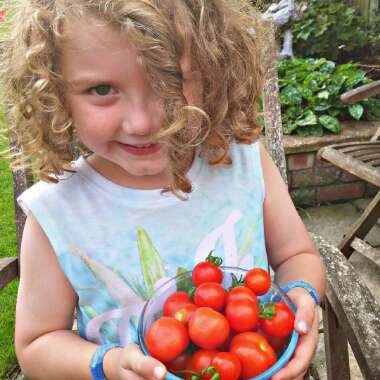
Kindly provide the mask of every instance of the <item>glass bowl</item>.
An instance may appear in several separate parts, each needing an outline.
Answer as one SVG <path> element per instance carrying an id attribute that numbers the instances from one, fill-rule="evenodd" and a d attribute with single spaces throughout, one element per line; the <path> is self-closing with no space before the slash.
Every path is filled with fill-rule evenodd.
<path id="1" fill-rule="evenodd" d="M 145 342 L 145 335 L 148 328 L 154 321 L 162 316 L 162 309 L 165 301 L 174 291 L 179 290 L 187 289 L 191 278 L 191 271 L 179 274 L 161 285 L 154 293 L 151 298 L 147 300 L 144 306 L 139 320 L 138 331 L 138 342 L 145 355 L 150 355 Z M 288 362 L 294 351 L 298 340 L 298 334 L 294 329 L 287 345 L 282 351 L 278 357 L 277 362 L 271 367 L 257 376 L 249 380 L 265 380 L 269 379 L 284 366 Z M 291 310 L 295 314 L 296 309 L 293 303 L 285 293 L 279 286 L 272 282 L 271 287 L 266 294 L 258 297 L 260 301 L 269 302 L 283 302 L 288 305 Z M 223 272 L 223 286 L 226 290 L 232 285 L 233 274 L 236 278 L 244 277 L 248 270 L 236 267 L 228 267 L 224 266 L 220 267 Z M 166 380 L 183 380 L 183 379 L 167 371 Z"/>

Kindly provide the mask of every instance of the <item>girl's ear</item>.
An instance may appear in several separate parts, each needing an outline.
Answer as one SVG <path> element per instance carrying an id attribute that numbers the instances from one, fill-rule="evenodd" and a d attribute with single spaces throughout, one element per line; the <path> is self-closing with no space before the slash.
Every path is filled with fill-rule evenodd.
<path id="1" fill-rule="evenodd" d="M 186 48 L 180 60 L 180 67 L 182 72 L 183 84 L 183 95 L 185 96 L 188 105 L 193 106 L 201 107 L 202 105 L 203 89 L 201 72 L 195 68 L 191 59 L 190 48 Z"/>

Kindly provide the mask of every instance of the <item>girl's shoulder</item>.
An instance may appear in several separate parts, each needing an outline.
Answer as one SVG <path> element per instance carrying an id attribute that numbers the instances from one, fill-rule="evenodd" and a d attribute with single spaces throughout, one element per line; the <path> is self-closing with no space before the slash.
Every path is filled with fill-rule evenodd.
<path id="1" fill-rule="evenodd" d="M 25 205 L 31 203 L 42 201 L 42 202 L 54 199 L 58 202 L 60 198 L 66 198 L 69 196 L 73 196 L 77 188 L 85 183 L 86 174 L 86 168 L 83 162 L 84 158 L 80 157 L 79 159 L 73 162 L 71 168 L 64 171 L 64 173 L 57 178 L 58 182 L 50 182 L 43 180 L 39 180 L 20 195 L 17 200 L 21 207 L 25 210 Z"/>

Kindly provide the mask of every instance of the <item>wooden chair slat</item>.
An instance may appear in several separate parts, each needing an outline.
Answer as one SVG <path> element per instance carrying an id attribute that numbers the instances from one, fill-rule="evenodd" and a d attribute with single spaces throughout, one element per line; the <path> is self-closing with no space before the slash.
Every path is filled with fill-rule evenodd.
<path id="1" fill-rule="evenodd" d="M 368 165 L 364 164 L 359 160 L 343 153 L 331 146 L 320 149 L 319 153 L 319 157 L 330 162 L 340 168 L 380 188 L 380 171 L 375 168 Z"/>
<path id="2" fill-rule="evenodd" d="M 323 310 L 323 319 L 324 333 L 325 351 L 327 374 L 327 379 L 343 379 L 350 380 L 350 373 L 348 349 L 348 341 L 343 329 L 338 320 L 330 301 L 331 295 L 326 297 L 325 304 Z"/>
<path id="3" fill-rule="evenodd" d="M 375 81 L 369 84 L 361 86 L 355 89 L 348 91 L 341 96 L 341 101 L 346 104 L 354 104 L 362 100 L 378 94 L 380 93 L 380 79 L 379 81 Z"/>
<path id="4" fill-rule="evenodd" d="M 338 247 L 347 259 L 350 257 L 354 250 L 351 244 L 355 237 L 362 239 L 366 236 L 371 229 L 377 222 L 380 217 L 380 190 L 369 204 L 356 222 L 352 226 L 347 232 L 342 241 L 338 246 Z"/>
<path id="5" fill-rule="evenodd" d="M 312 235 L 326 268 L 328 285 L 326 294 L 329 305 L 325 305 L 327 314 L 333 312 L 339 322 L 334 322 L 333 316 L 328 316 L 330 322 L 324 326 L 329 337 L 339 337 L 338 341 L 327 341 L 330 345 L 327 349 L 326 355 L 344 350 L 337 357 L 331 356 L 337 361 L 336 366 L 343 367 L 330 374 L 329 379 L 344 379 L 349 378 L 344 370 L 345 362 L 340 359 L 345 357 L 344 348 L 334 347 L 340 345 L 342 333 L 338 329 L 342 329 L 349 342 L 364 378 L 368 380 L 380 380 L 380 306 L 368 288 L 357 274 L 354 267 L 341 253 L 338 249 L 332 246 L 320 236 Z"/>
<path id="6" fill-rule="evenodd" d="M 357 237 L 355 237 L 351 244 L 351 246 L 354 250 L 358 252 L 370 260 L 376 265 L 380 266 L 380 250 L 373 247 L 361 239 Z"/>
<path id="7" fill-rule="evenodd" d="M 5 258 L 1 258 L 0 261 L 0 290 L 4 288 L 9 283 L 18 276 L 19 272 L 18 262 L 18 258 L 16 257 L 7 257 Z"/>
<path id="8" fill-rule="evenodd" d="M 335 144 L 328 145 L 328 146 L 337 150 L 348 151 L 352 148 L 355 150 L 359 148 L 357 147 L 363 147 L 363 148 L 367 147 L 376 146 L 379 144 L 377 141 L 350 141 L 352 142 L 347 142 L 343 143 Z M 323 150 L 323 148 L 320 149 Z"/>

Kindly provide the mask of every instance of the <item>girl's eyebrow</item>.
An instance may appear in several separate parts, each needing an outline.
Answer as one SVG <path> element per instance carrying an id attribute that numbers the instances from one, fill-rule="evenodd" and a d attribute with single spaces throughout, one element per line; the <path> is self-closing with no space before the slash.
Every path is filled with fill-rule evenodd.
<path id="1" fill-rule="evenodd" d="M 82 77 L 75 78 L 71 80 L 67 80 L 67 83 L 72 86 L 75 87 L 79 87 L 95 83 L 99 83 L 101 82 L 103 83 L 105 81 L 100 81 L 98 77 L 90 76 L 86 77 L 86 76 Z"/>

